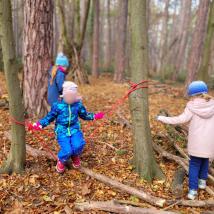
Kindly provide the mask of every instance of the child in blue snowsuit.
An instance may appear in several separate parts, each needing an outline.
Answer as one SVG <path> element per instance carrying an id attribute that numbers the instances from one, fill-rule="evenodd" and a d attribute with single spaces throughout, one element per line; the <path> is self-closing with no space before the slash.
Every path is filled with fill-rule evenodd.
<path id="1" fill-rule="evenodd" d="M 53 104 L 50 112 L 42 119 L 36 123 L 32 125 L 35 130 L 39 130 L 47 126 L 55 120 L 55 131 L 58 142 L 60 146 L 60 150 L 58 154 L 58 160 L 56 168 L 59 173 L 63 173 L 65 170 L 65 164 L 71 157 L 73 166 L 75 168 L 79 168 L 81 164 L 80 160 L 80 156 L 82 152 L 85 145 L 85 142 L 79 121 L 79 117 L 84 120 L 96 120 L 104 118 L 104 113 L 101 112 L 96 114 L 87 112 L 86 109 L 82 103 L 78 98 L 77 89 L 77 85 L 72 82 L 66 81 L 63 85 L 63 95 L 62 93 L 63 100 L 57 102 Z"/>
<path id="2" fill-rule="evenodd" d="M 54 105 L 52 104 L 58 101 L 60 95 L 62 95 L 63 84 L 65 80 L 67 74 L 68 66 L 69 68 L 69 63 L 68 59 L 63 53 L 59 53 L 56 58 L 55 65 L 51 67 L 50 71 L 49 69 L 48 87 L 48 102 L 50 106 Z"/>

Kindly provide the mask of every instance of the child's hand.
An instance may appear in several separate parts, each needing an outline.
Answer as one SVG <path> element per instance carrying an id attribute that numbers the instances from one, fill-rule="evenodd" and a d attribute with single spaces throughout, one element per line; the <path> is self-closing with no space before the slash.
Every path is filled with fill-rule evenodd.
<path id="1" fill-rule="evenodd" d="M 42 127 L 38 121 L 37 123 L 31 124 L 28 125 L 28 129 L 30 130 L 41 131 L 42 129 Z"/>
<path id="2" fill-rule="evenodd" d="M 162 121 L 162 119 L 164 116 L 157 115 L 155 118 L 157 121 Z"/>
<path id="3" fill-rule="evenodd" d="M 104 114 L 106 113 L 100 112 L 94 115 L 94 117 L 95 120 L 104 119 L 102 118 L 106 115 Z"/>

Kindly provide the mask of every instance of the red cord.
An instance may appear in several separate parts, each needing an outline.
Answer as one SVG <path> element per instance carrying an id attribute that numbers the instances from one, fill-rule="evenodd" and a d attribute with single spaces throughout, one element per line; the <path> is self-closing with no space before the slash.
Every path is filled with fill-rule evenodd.
<path id="1" fill-rule="evenodd" d="M 124 96 L 116 101 L 111 107 L 108 111 L 105 112 L 105 115 L 112 115 L 118 107 L 122 105 L 130 95 L 132 93 L 137 90 L 141 89 L 148 88 L 148 85 L 143 85 L 144 83 L 148 84 L 149 82 L 148 80 L 144 80 L 138 83 L 129 82 L 130 86 L 130 89 L 126 92 Z M 54 159 L 57 160 L 57 157 L 52 151 L 48 145 L 44 143 L 42 137 L 40 133 L 39 133 L 37 137 L 42 145 L 43 148 L 48 152 L 49 152 Z M 30 129 L 30 123 L 26 120 L 22 122 L 21 122 L 17 120 L 13 117 L 11 115 L 10 120 L 10 121 L 18 125 L 21 125 L 27 127 L 29 131 Z M 102 123 L 98 124 L 100 125 L 96 127 L 87 138 L 88 139 L 94 139 L 95 134 L 97 133 L 101 125 L 102 127 L 106 121 L 107 118 L 105 117 Z M 53 137 L 55 135 L 52 133 L 48 132 L 45 130 L 41 130 L 41 132 L 45 135 L 49 137 Z M 87 124 L 85 128 L 87 128 L 88 129 L 94 121 L 92 122 Z"/>

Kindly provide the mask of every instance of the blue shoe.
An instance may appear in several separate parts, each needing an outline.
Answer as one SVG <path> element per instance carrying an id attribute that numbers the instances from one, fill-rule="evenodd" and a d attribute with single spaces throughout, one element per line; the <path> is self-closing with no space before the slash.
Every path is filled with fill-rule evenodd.
<path id="1" fill-rule="evenodd" d="M 192 200 L 196 200 L 195 199 L 197 195 L 197 190 L 189 190 L 188 196 L 187 194 L 188 199 Z"/>

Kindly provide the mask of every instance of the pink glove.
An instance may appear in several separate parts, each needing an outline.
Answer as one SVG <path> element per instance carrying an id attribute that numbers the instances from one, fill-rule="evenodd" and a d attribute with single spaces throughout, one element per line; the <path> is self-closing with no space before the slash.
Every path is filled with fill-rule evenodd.
<path id="1" fill-rule="evenodd" d="M 38 121 L 37 123 L 31 124 L 28 125 L 29 130 L 41 131 L 42 129 L 42 127 L 40 123 Z"/>
<path id="2" fill-rule="evenodd" d="M 105 114 L 104 112 L 100 112 L 94 115 L 94 119 L 97 120 L 104 119 L 102 118 L 106 115 Z"/>

